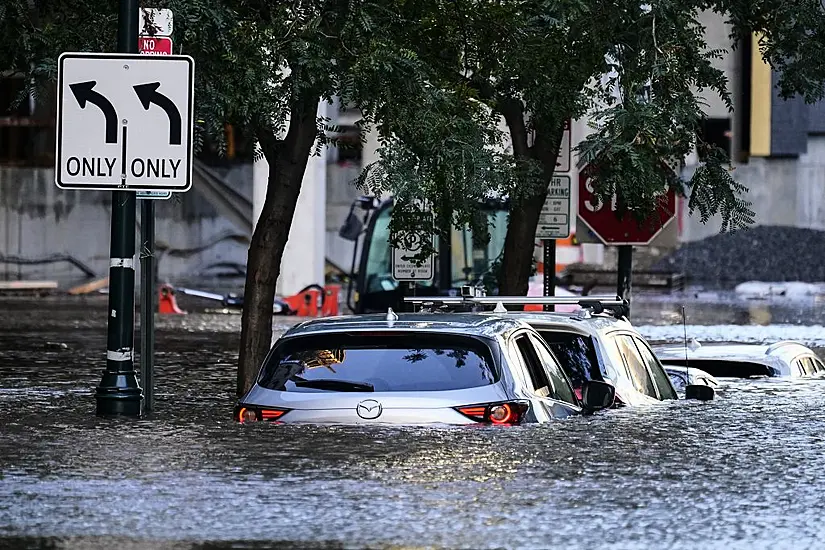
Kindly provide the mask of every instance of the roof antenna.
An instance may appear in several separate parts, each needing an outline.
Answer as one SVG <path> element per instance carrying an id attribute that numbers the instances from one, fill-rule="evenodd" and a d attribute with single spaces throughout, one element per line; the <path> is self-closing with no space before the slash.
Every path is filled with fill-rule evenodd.
<path id="1" fill-rule="evenodd" d="M 390 322 L 391 323 L 398 320 L 399 318 L 397 314 L 395 313 L 391 307 L 389 307 L 387 313 L 386 317 L 386 321 Z"/>
<path id="2" fill-rule="evenodd" d="M 506 309 L 501 301 L 499 301 L 493 311 L 495 313 L 499 313 L 499 314 L 508 312 L 508 310 Z"/>
<path id="3" fill-rule="evenodd" d="M 686 316 L 684 303 L 681 307 L 683 325 L 684 343 L 685 358 L 686 376 L 686 386 L 690 384 L 690 377 L 688 353 L 688 347 L 686 325 Z"/>

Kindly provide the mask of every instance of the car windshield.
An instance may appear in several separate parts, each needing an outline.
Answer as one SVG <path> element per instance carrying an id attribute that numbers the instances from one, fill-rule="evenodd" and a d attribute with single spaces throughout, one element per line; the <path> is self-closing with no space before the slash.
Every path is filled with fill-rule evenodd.
<path id="1" fill-rule="evenodd" d="M 285 341 L 277 347 L 262 371 L 259 383 L 263 388 L 293 392 L 341 392 L 348 391 L 371 392 L 436 391 L 464 389 L 494 384 L 499 378 L 491 350 L 483 341 L 471 337 L 426 333 L 353 333 L 304 336 Z"/>
<path id="2" fill-rule="evenodd" d="M 451 235 L 451 263 L 452 269 L 451 280 L 453 286 L 458 286 L 481 277 L 490 270 L 493 263 L 502 252 L 506 235 L 508 210 L 501 208 L 486 211 L 490 238 L 487 244 L 480 245 L 473 242 L 473 233 L 468 226 L 461 229 L 453 228 Z M 370 237 L 366 267 L 366 292 L 370 293 L 395 290 L 398 283 L 391 277 L 392 269 L 392 250 L 388 243 L 390 233 L 389 226 L 392 210 L 391 206 L 376 214 L 374 229 Z M 434 281 L 438 280 L 438 265 L 436 264 Z M 437 238 L 434 246 L 438 248 Z"/>
<path id="3" fill-rule="evenodd" d="M 575 390 L 581 388 L 584 382 L 590 380 L 603 381 L 600 371 L 598 361 L 593 343 L 590 337 L 573 333 L 543 330 L 539 330 L 540 334 L 552 350 L 568 377 Z"/>

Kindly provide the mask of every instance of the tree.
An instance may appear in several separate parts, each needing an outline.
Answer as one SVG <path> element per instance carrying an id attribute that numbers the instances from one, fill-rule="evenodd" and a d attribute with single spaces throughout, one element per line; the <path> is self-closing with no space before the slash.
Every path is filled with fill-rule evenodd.
<path id="1" fill-rule="evenodd" d="M 539 215 L 555 165 L 565 119 L 591 115 L 596 129 L 579 147 L 580 165 L 593 164 L 595 194 L 606 203 L 616 193 L 621 209 L 630 210 L 639 222 L 652 214 L 666 186 L 687 198 L 691 215 L 697 209 L 704 223 L 717 212 L 723 217 L 723 231 L 752 224 L 754 215 L 744 195 L 748 190 L 731 177 L 729 161 L 721 150 L 701 141 L 696 131 L 704 113 L 698 91 L 714 92 L 730 105 L 725 75 L 712 64 L 726 52 L 709 50 L 698 17 L 706 9 L 732 22 L 734 39 L 749 39 L 751 32 L 762 33 L 762 56 L 780 71 L 779 86 L 786 97 L 799 92 L 810 102 L 821 98 L 825 74 L 823 59 L 825 20 L 819 0 L 789 3 L 778 0 L 662 0 L 645 6 L 637 1 L 602 2 L 595 0 L 446 0 L 436 1 L 409 2 L 407 9 L 418 13 L 415 23 L 398 29 L 423 58 L 439 68 L 439 85 L 448 89 L 473 90 L 473 95 L 506 121 L 515 165 L 525 168 L 514 172 L 520 183 L 502 191 L 510 194 L 510 214 L 499 287 L 503 294 L 526 294 Z M 686 185 L 661 165 L 663 160 L 682 160 L 695 146 L 705 160 Z"/>
<path id="2" fill-rule="evenodd" d="M 224 124 L 232 124 L 243 137 L 256 140 L 269 165 L 269 182 L 265 202 L 249 248 L 242 326 L 237 391 L 241 395 L 249 388 L 271 344 L 273 295 L 309 155 L 330 141 L 326 134 L 328 121 L 317 116 L 318 103 L 336 96 L 363 107 L 367 119 L 391 135 L 396 123 L 394 117 L 410 115 L 412 101 L 428 100 L 435 118 L 441 113 L 449 120 L 436 125 L 471 127 L 474 114 L 450 107 L 450 94 L 434 93 L 428 83 L 428 67 L 393 34 L 404 2 L 373 0 L 325 0 L 277 2 L 266 0 L 169 0 L 150 3 L 154 7 L 171 7 L 175 17 L 175 53 L 190 54 L 196 61 L 196 147 L 207 137 L 224 147 Z M 43 0 L 6 0 L 0 7 L 0 68 L 18 71 L 35 84 L 30 91 L 40 93 L 52 89 L 56 76 L 56 60 L 61 51 L 114 51 L 117 24 L 116 5 L 85 0 L 50 2 Z M 441 100 L 448 102 L 443 110 L 438 105 Z"/>

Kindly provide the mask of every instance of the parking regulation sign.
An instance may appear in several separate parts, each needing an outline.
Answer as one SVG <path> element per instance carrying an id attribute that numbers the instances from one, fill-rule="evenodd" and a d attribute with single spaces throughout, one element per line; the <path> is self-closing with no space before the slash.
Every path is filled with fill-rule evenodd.
<path id="1" fill-rule="evenodd" d="M 570 236 L 570 222 L 571 180 L 569 176 L 554 175 L 549 186 L 547 196 L 541 211 L 536 235 L 536 239 L 564 239 Z"/>
<path id="2" fill-rule="evenodd" d="M 58 187 L 66 189 L 185 192 L 192 184 L 192 151 L 194 80 L 194 60 L 189 56 L 149 56 L 138 54 L 64 53 L 59 57 L 55 180 Z"/>
<path id="3" fill-rule="evenodd" d="M 432 280 L 434 273 L 434 255 L 432 254 L 422 260 L 418 260 L 418 255 L 422 252 L 423 246 L 428 239 L 432 242 L 433 238 L 432 213 L 425 212 L 411 225 L 415 226 L 398 235 L 401 247 L 392 247 L 392 264 L 393 268 L 392 275 L 396 281 L 425 281 Z"/>

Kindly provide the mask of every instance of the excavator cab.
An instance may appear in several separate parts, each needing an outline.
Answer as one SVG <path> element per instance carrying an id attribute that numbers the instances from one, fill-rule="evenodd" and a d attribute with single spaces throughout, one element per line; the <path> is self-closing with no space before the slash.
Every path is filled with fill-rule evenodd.
<path id="1" fill-rule="evenodd" d="M 347 304 L 356 313 L 386 312 L 389 306 L 400 312 L 404 309 L 403 296 L 413 294 L 408 286 L 396 281 L 392 275 L 392 251 L 389 241 L 389 224 L 392 211 L 392 199 L 379 201 L 371 197 L 361 197 L 354 202 L 346 221 L 339 232 L 341 237 L 354 242 L 352 274 L 347 294 Z M 490 272 L 492 265 L 502 254 L 507 227 L 508 206 L 505 201 L 491 201 L 483 205 L 488 214 L 490 239 L 486 245 L 474 246 L 472 231 L 467 227 L 461 229 L 453 228 L 450 240 L 444 247 L 442 239 L 436 239 L 436 253 L 443 247 L 448 249 L 448 254 L 445 258 L 439 254 L 435 263 L 435 272 L 432 280 L 415 284 L 414 293 L 425 295 L 450 295 L 458 292 L 462 286 L 480 284 Z M 364 212 L 362 222 L 355 213 L 356 206 Z"/>

